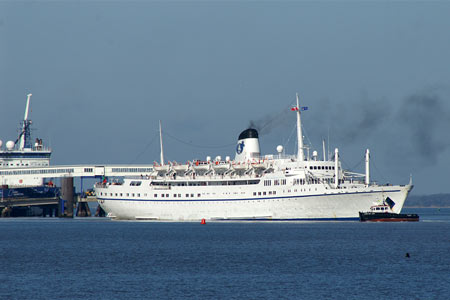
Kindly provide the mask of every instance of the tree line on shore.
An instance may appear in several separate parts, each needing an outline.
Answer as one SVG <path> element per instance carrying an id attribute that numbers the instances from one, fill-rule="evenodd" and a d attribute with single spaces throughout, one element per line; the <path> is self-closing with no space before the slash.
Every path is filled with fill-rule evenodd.
<path id="1" fill-rule="evenodd" d="M 450 194 L 435 194 L 431 195 L 409 195 L 405 203 L 404 207 L 450 207 Z"/>

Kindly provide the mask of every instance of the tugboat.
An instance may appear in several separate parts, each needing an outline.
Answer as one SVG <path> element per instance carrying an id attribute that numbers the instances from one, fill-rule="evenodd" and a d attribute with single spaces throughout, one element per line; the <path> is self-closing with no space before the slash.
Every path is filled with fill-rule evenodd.
<path id="1" fill-rule="evenodd" d="M 419 221 L 419 216 L 416 214 L 406 214 L 396 213 L 392 212 L 392 207 L 391 207 L 393 203 L 389 196 L 383 204 L 371 206 L 369 212 L 359 212 L 359 218 L 361 222 L 396 222 L 415 221 L 415 222 Z"/>

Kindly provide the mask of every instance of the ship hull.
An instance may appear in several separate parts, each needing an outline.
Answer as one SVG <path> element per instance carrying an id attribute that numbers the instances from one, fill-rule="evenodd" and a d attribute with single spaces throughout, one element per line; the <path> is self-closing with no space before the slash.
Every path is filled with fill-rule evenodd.
<path id="1" fill-rule="evenodd" d="M 384 213 L 362 212 L 360 212 L 359 215 L 359 220 L 362 222 L 415 222 L 419 221 L 419 216 L 416 214 L 406 214 Z"/>
<path id="2" fill-rule="evenodd" d="M 34 187 L 26 187 L 4 188 L 0 188 L 0 199 L 3 201 L 10 200 L 23 199 L 27 199 L 34 198 L 32 199 L 45 198 L 53 198 L 59 196 L 59 188 L 55 187 L 41 186 L 36 186 Z"/>
<path id="3" fill-rule="evenodd" d="M 400 186 L 380 187 L 376 189 L 363 189 L 351 192 L 340 190 L 315 193 L 303 193 L 290 194 L 281 192 L 271 197 L 257 197 L 245 196 L 247 193 L 242 189 L 230 190 L 228 194 L 237 196 L 220 197 L 205 199 L 159 199 L 143 198 L 127 199 L 110 197 L 106 195 L 115 195 L 113 185 L 107 189 L 96 189 L 97 197 L 102 208 L 111 216 L 117 219 L 136 219 L 182 221 L 197 221 L 202 219 L 213 220 L 263 220 L 267 221 L 286 220 L 359 220 L 359 211 L 366 211 L 373 205 L 382 201 L 388 196 L 395 202 L 394 211 L 400 213 L 410 188 L 409 186 Z M 154 194 L 150 190 L 147 194 Z M 175 191 L 170 191 L 170 195 Z"/>

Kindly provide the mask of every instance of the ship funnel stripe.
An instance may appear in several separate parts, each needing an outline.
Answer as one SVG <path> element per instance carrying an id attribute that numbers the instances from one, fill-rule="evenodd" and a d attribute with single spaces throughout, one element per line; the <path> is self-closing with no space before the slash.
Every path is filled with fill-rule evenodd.
<path id="1" fill-rule="evenodd" d="M 258 138 L 258 134 L 257 130 L 250 128 L 245 130 L 239 135 L 238 141 L 239 140 L 241 140 L 249 138 Z"/>

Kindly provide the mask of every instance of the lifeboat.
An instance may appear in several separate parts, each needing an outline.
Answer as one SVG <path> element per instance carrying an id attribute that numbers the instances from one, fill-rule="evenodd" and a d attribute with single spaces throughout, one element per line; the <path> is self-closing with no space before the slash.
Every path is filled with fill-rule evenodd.
<path id="1" fill-rule="evenodd" d="M 160 165 L 156 163 L 155 162 L 153 167 L 154 169 L 155 170 L 159 172 L 165 172 L 169 171 L 170 167 L 170 165 L 166 164 L 168 165 Z"/>
<path id="2" fill-rule="evenodd" d="M 251 164 L 252 168 L 253 168 L 257 170 L 265 170 L 266 168 L 266 164 L 265 166 L 264 162 L 258 161 L 260 162 L 255 162 Z"/>
<path id="3" fill-rule="evenodd" d="M 230 164 L 226 162 L 221 161 L 219 162 L 214 162 L 216 163 L 212 166 L 215 171 L 218 172 L 222 172 L 226 171 L 230 169 Z"/>
<path id="4" fill-rule="evenodd" d="M 181 165 L 177 164 L 172 166 L 173 170 L 175 170 L 177 172 L 186 172 L 189 168 L 189 164 L 185 164 Z"/>
<path id="5" fill-rule="evenodd" d="M 210 164 L 208 162 L 200 161 L 196 161 L 192 166 L 194 170 L 198 172 L 199 170 L 200 172 L 202 171 L 204 172 L 209 170 L 210 168 Z"/>
<path id="6" fill-rule="evenodd" d="M 247 164 L 243 163 L 241 164 L 237 163 L 239 164 L 233 164 L 232 167 L 235 171 L 242 171 L 247 169 L 248 168 Z"/>

